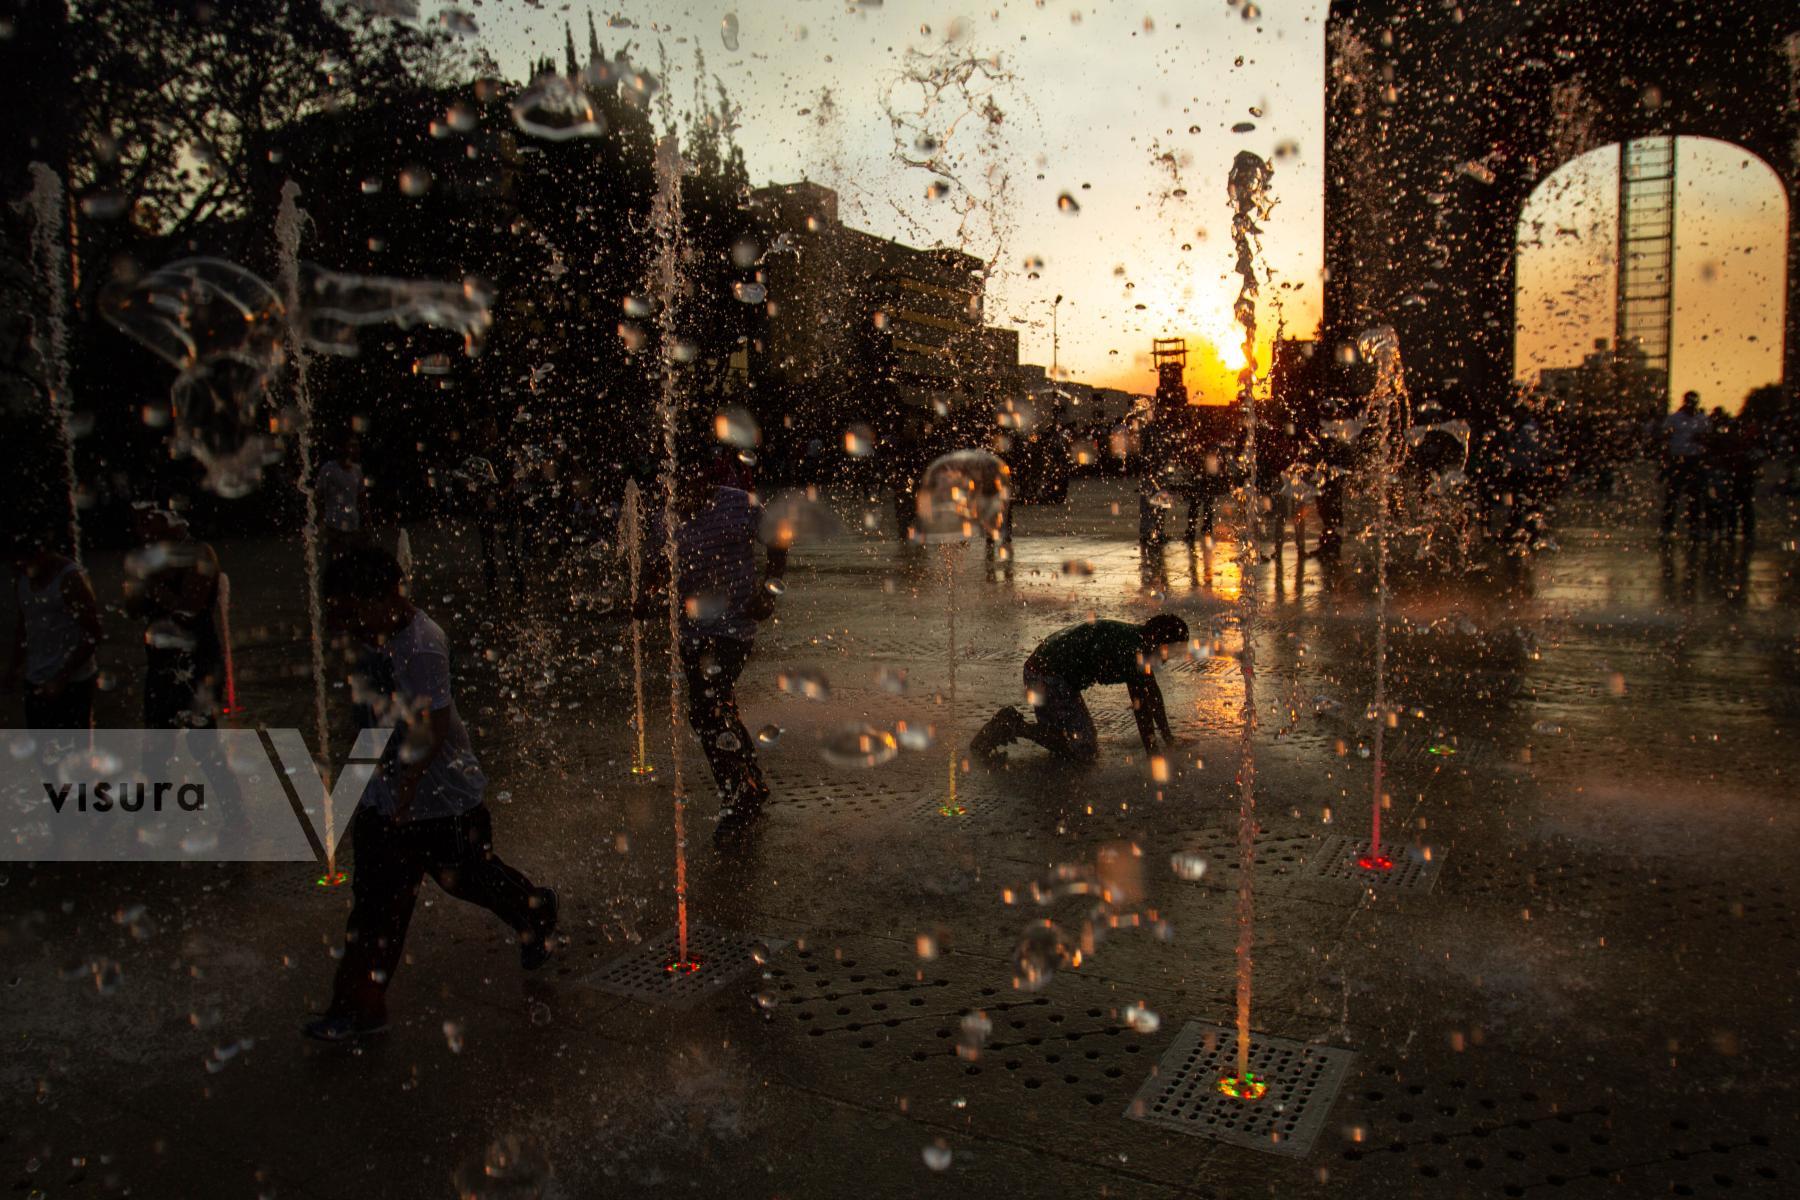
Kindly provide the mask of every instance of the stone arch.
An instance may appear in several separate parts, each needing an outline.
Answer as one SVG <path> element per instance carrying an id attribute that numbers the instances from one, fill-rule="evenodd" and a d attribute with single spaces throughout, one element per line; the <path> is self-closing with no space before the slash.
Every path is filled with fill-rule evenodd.
<path id="1" fill-rule="evenodd" d="M 1375 321 L 1391 322 L 1400 333 L 1410 381 L 1454 409 L 1476 417 L 1502 402 L 1509 386 L 1515 311 L 1515 231 L 1520 212 L 1537 183 L 1567 158 L 1602 145 L 1656 133 L 1705 137 L 1741 145 L 1773 168 L 1786 191 L 1789 214 L 1783 364 L 1786 387 L 1800 386 L 1800 221 L 1793 219 L 1800 188 L 1800 6 L 1745 6 L 1723 20 L 1715 6 L 1688 0 L 1628 0 L 1618 5 L 1591 5 L 1571 0 L 1525 0 L 1515 5 L 1456 4 L 1432 0 L 1333 0 L 1327 30 L 1324 341 L 1334 345 Z"/>

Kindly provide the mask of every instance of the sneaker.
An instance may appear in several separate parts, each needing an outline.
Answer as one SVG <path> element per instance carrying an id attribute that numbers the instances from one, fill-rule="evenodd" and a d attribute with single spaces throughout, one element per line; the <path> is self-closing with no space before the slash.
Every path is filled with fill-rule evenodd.
<path id="1" fill-rule="evenodd" d="M 554 951 L 558 914 L 557 892 L 550 888 L 541 888 L 534 893 L 531 901 L 533 928 L 521 936 L 520 955 L 522 969 L 529 971 L 537 970 L 549 960 Z"/>
<path id="2" fill-rule="evenodd" d="M 735 803 L 721 808 L 714 836 L 715 846 L 726 846 L 740 841 L 751 831 L 759 818 L 763 807 L 761 797 L 753 798 L 741 798 Z"/>
<path id="3" fill-rule="evenodd" d="M 385 1017 L 360 1017 L 348 1014 L 325 1013 L 303 1024 L 301 1031 L 306 1038 L 329 1044 L 344 1044 L 385 1032 L 389 1026 Z"/>
<path id="4" fill-rule="evenodd" d="M 971 753 L 982 759 L 990 759 L 999 752 L 1002 747 L 1016 740 L 1025 719 L 1016 707 L 1006 706 L 999 710 L 973 738 L 970 745 Z"/>

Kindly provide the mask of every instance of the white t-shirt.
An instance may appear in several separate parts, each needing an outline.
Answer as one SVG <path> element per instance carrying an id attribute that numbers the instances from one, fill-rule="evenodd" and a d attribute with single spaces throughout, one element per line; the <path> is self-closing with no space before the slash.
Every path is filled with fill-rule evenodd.
<path id="1" fill-rule="evenodd" d="M 317 485 L 317 500 L 320 518 L 325 527 L 336 532 L 355 532 L 361 529 L 360 507 L 363 478 L 360 467 L 332 459 L 319 469 Z"/>
<path id="2" fill-rule="evenodd" d="M 452 695 L 447 641 L 441 628 L 421 611 L 415 611 L 413 620 L 369 656 L 364 674 L 354 681 L 353 693 L 369 726 L 396 729 L 385 753 L 382 768 L 365 789 L 362 802 L 392 816 L 396 800 L 392 779 L 429 740 L 431 713 L 448 711 L 449 730 L 418 783 L 409 820 L 460 815 L 481 804 L 486 782 Z"/>

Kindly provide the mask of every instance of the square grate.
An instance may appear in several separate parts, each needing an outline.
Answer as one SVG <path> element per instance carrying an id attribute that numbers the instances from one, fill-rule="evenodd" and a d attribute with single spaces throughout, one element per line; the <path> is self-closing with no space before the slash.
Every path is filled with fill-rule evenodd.
<path id="1" fill-rule="evenodd" d="M 1218 1081 L 1235 1070 L 1236 1031 L 1200 1022 L 1188 1022 L 1126 1110 L 1126 1117 L 1222 1142 L 1294 1158 L 1303 1158 L 1311 1151 L 1355 1056 L 1351 1051 L 1253 1033 L 1249 1057 L 1251 1072 L 1267 1081 L 1269 1091 L 1254 1102 L 1232 1098 L 1218 1091 Z"/>
<path id="2" fill-rule="evenodd" d="M 676 1008 L 689 1007 L 761 966 L 752 953 L 763 947 L 765 959 L 786 942 L 698 925 L 689 928 L 689 957 L 699 965 L 690 971 L 668 970 L 677 952 L 677 934 L 673 929 L 643 944 L 580 981 L 587 986 L 657 1007 Z"/>
<path id="3" fill-rule="evenodd" d="M 1445 852 L 1438 848 L 1409 846 L 1402 843 L 1384 844 L 1383 852 L 1393 864 L 1390 869 L 1382 870 L 1364 867 L 1358 862 L 1368 851 L 1368 845 L 1338 834 L 1325 839 L 1307 861 L 1306 874 L 1311 877 L 1354 882 L 1367 886 L 1430 892 L 1440 872 Z"/>

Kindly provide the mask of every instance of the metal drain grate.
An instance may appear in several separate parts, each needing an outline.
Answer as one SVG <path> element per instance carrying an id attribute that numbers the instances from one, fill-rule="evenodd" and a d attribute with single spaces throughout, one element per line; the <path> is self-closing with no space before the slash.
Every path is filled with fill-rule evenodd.
<path id="1" fill-rule="evenodd" d="M 671 970 L 678 939 L 673 929 L 615 960 L 580 981 L 587 986 L 655 1006 L 675 1008 L 689 1007 L 760 966 L 753 955 L 760 948 L 765 959 L 786 942 L 697 925 L 689 930 L 689 957 L 699 965 L 691 970 Z"/>
<path id="2" fill-rule="evenodd" d="M 1124 1113 L 1127 1118 L 1175 1129 L 1188 1134 L 1294 1158 L 1304 1158 L 1314 1145 L 1355 1055 L 1350 1051 L 1253 1033 L 1249 1058 L 1252 1073 L 1267 1081 L 1268 1090 L 1259 1100 L 1247 1101 L 1226 1096 L 1217 1089 L 1220 1078 L 1234 1071 L 1236 1032 L 1221 1026 L 1189 1021 Z"/>
<path id="3" fill-rule="evenodd" d="M 1368 851 L 1368 845 L 1339 835 L 1334 835 L 1325 839 L 1307 861 L 1306 874 L 1311 877 L 1356 882 L 1363 885 L 1418 891 L 1431 891 L 1440 871 L 1444 852 L 1435 848 L 1416 848 L 1397 843 L 1383 850 L 1393 865 L 1385 870 L 1364 867 L 1358 862 Z"/>

